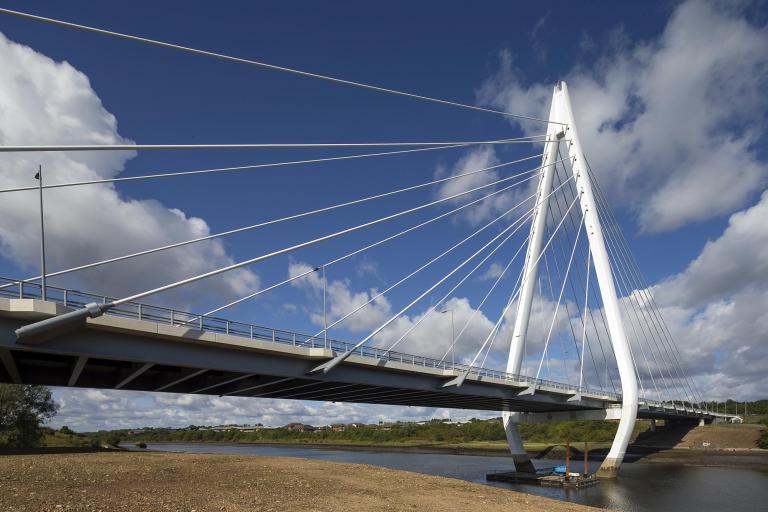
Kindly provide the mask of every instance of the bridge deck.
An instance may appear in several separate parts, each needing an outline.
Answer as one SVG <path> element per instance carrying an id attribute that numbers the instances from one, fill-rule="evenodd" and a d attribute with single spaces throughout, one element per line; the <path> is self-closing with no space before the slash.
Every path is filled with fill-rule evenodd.
<path id="1" fill-rule="evenodd" d="M 620 404 L 620 395 L 599 390 L 580 389 L 564 384 L 475 367 L 461 387 L 442 387 L 445 382 L 467 370 L 467 366 L 424 357 L 364 347 L 355 353 L 343 364 L 327 374 L 308 374 L 310 369 L 350 346 L 346 343 L 214 318 L 201 318 L 190 313 L 142 304 L 127 304 L 102 317 L 91 319 L 82 327 L 47 340 L 19 344 L 13 330 L 23 325 L 70 310 L 95 299 L 87 294 L 47 287 L 49 301 L 39 301 L 39 286 L 27 284 L 0 289 L 0 381 L 49 385 L 251 397 L 281 398 L 501 411 L 548 412 L 603 410 Z M 640 417 L 704 417 L 706 413 L 648 401 L 640 411 Z"/>

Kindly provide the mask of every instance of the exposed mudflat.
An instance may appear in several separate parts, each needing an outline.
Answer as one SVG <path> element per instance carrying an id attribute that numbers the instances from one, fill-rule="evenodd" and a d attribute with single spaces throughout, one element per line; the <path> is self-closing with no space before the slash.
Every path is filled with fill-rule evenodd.
<path id="1" fill-rule="evenodd" d="M 119 452 L 105 453 L 0 456 L 0 510 L 33 512 L 71 510 L 94 511 L 283 511 L 287 510 L 316 511 L 469 511 L 498 512 L 585 511 L 596 509 L 583 506 L 457 480 L 357 464 L 344 464 L 295 458 L 220 455 Z"/>

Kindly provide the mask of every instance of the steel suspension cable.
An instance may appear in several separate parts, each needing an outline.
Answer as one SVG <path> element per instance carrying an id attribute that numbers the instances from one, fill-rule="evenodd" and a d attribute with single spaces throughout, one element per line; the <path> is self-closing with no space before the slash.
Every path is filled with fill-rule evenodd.
<path id="1" fill-rule="evenodd" d="M 572 264 L 574 256 L 581 232 L 580 228 L 576 234 L 576 239 L 574 243 L 560 290 L 557 303 L 545 342 L 544 349 L 539 367 L 536 374 L 536 378 L 538 380 L 541 368 L 549 343 L 552 334 L 563 295 Z M 582 219 L 579 223 L 580 227 L 583 220 L 583 213 L 582 215 Z M 574 199 L 578 199 L 578 195 L 577 197 Z"/>
<path id="2" fill-rule="evenodd" d="M 573 324 L 573 316 L 571 313 L 568 298 L 566 295 L 563 305 L 566 310 L 566 315 L 568 323 L 568 327 L 571 333 L 571 337 L 575 351 L 576 359 L 578 362 L 581 358 L 581 353 L 578 347 L 578 343 L 576 333 Z M 561 272 L 560 265 L 558 261 L 557 255 L 553 254 L 553 260 L 558 280 L 562 283 L 564 278 Z M 564 362 L 568 362 L 565 357 L 569 349 L 565 339 L 561 337 L 561 342 Z M 570 385 L 571 383 L 569 366 L 568 368 L 567 363 L 564 367 L 566 372 L 566 376 Z M 577 318 L 580 318 L 580 311 L 574 296 L 574 303 L 577 307 L 576 313 Z M 545 267 L 549 273 L 548 258 L 545 254 Z M 567 281 L 573 293 L 573 283 L 571 278 Z"/>
<path id="3" fill-rule="evenodd" d="M 312 372 L 322 371 L 326 373 L 345 360 L 349 356 L 405 312 L 421 300 L 432 291 L 439 286 L 457 272 L 477 255 L 499 238 L 507 233 L 515 224 L 511 224 L 483 246 L 447 274 L 432 285 L 426 290 L 398 312 L 374 330 L 350 349 L 344 353 L 335 357 L 327 362 L 320 365 L 313 369 Z"/>
<path id="4" fill-rule="evenodd" d="M 550 296 L 551 302 L 555 303 L 554 302 L 554 288 L 552 283 L 551 278 L 550 272 L 548 264 L 548 255 L 544 254 L 543 260 L 544 264 L 544 268 L 547 279 L 547 290 Z M 551 374 L 550 363 L 548 356 L 546 358 L 546 362 L 548 374 Z M 541 288 L 541 277 L 539 277 L 540 292 L 539 296 L 543 302 L 544 299 Z M 555 246 L 554 242 L 552 246 L 553 247 Z M 527 367 L 526 369 L 526 376 L 527 374 Z"/>
<path id="5" fill-rule="evenodd" d="M 390 352 L 414 330 L 417 328 L 428 315 L 436 311 L 440 305 L 444 304 L 448 297 L 453 293 L 487 261 L 494 254 L 508 241 L 510 237 L 516 233 L 516 231 L 505 238 L 491 251 L 484 257 L 457 283 L 436 302 L 435 306 L 430 308 L 415 322 L 392 344 L 387 348 L 387 352 Z M 525 219 L 530 219 L 533 214 L 529 214 Z M 535 194 L 529 197 L 535 197 Z"/>
<path id="6" fill-rule="evenodd" d="M 566 300 L 565 305 L 569 320 L 569 324 L 573 338 L 577 356 L 581 360 L 583 360 L 583 354 L 579 351 L 576 339 L 576 335 L 571 321 L 572 317 L 567 301 Z M 567 229 L 563 231 L 565 235 L 558 236 L 557 243 L 552 245 L 553 247 L 557 246 L 557 250 L 560 256 L 564 258 L 563 242 L 559 239 L 566 235 L 567 239 L 566 244 L 571 245 L 571 238 Z M 581 307 L 579 304 L 574 279 L 570 279 L 569 283 L 579 319 L 582 319 L 581 311 Z M 591 347 L 588 342 L 587 345 L 588 348 L 599 387 L 602 389 L 602 385 L 597 366 Z M 562 275 L 560 271 L 560 266 L 556 257 L 554 261 L 559 280 L 562 279 Z M 558 196 L 555 200 L 555 205 L 557 206 L 559 214 L 563 214 L 560 208 L 560 197 Z M 569 217 L 571 226 L 577 229 L 572 217 L 573 212 Z M 559 182 L 563 182 L 559 174 L 555 174 Z M 585 321 L 582 321 L 582 329 L 586 330 L 586 325 Z M 554 224 L 554 216 L 549 216 Z M 547 264 L 547 260 L 545 256 L 545 265 Z M 582 345 L 582 352 L 585 347 Z"/>
<path id="7" fill-rule="evenodd" d="M 328 234 L 314 239 L 290 246 L 204 273 L 170 283 L 165 285 L 101 304 L 93 303 L 86 304 L 83 308 L 70 312 L 23 326 L 16 330 L 16 335 L 20 339 L 42 333 L 52 329 L 64 328 L 69 325 L 79 323 L 89 317 L 94 318 L 119 305 L 189 284 L 239 268 L 282 255 L 329 240 L 436 205 L 476 191 L 511 179 L 505 178 L 495 182 L 484 185 L 408 209 Z"/>
<path id="8" fill-rule="evenodd" d="M 489 344 L 480 366 L 485 368 L 485 363 L 487 358 L 490 353 L 495 342 L 501 329 L 497 330 Z M 524 270 L 524 266 L 521 266 L 520 271 L 513 287 L 513 292 L 510 296 L 510 302 L 516 294 L 516 290 L 518 290 L 520 282 L 521 282 Z"/>
<path id="9" fill-rule="evenodd" d="M 661 376 L 662 383 L 667 394 L 667 398 L 656 389 L 658 398 L 661 402 L 670 401 L 675 407 L 675 399 L 669 395 L 671 389 L 667 384 L 664 375 L 664 366 L 658 363 L 656 356 L 651 347 L 648 333 L 646 329 L 647 323 L 640 319 L 641 314 L 643 319 L 647 320 L 646 313 L 641 306 L 627 284 L 621 284 L 625 279 L 625 270 L 621 266 L 615 245 L 615 241 L 611 237 L 610 231 L 612 227 L 609 221 L 602 214 L 598 204 L 598 216 L 602 218 L 602 222 L 606 227 L 606 240 L 609 253 L 609 256 L 617 268 L 617 288 L 624 288 L 627 298 L 625 302 L 629 302 L 635 317 L 634 321 L 630 318 L 631 325 L 633 325 L 633 331 L 635 322 L 639 324 L 652 356 L 656 362 L 656 366 Z M 638 344 L 643 351 L 641 342 L 636 332 L 635 333 Z M 659 350 L 658 340 L 651 335 L 651 337 Z M 649 366 L 649 373 L 653 379 L 652 371 Z M 641 313 L 636 312 L 639 308 Z"/>
<path id="10" fill-rule="evenodd" d="M 609 256 L 613 262 L 616 269 L 615 278 L 617 289 L 627 297 L 623 302 L 625 311 L 631 308 L 633 316 L 626 314 L 630 322 L 636 342 L 640 349 L 653 385 L 659 399 L 663 401 L 664 399 L 659 389 L 653 374 L 653 370 L 643 347 L 642 341 L 635 327 L 636 323 L 642 333 L 649 351 L 659 373 L 663 385 L 665 389 L 669 389 L 663 373 L 664 369 L 659 363 L 655 353 L 652 348 L 650 340 L 654 336 L 648 334 L 646 329 L 647 325 L 640 317 L 646 318 L 643 312 L 638 313 L 638 306 L 632 292 L 631 287 L 625 280 L 625 270 L 622 266 L 616 254 L 616 249 L 613 240 L 610 235 L 610 223 L 604 222 L 606 229 L 605 238 Z M 658 350 L 658 343 L 654 338 L 654 343 L 656 343 Z M 600 216 L 599 207 L 598 205 L 598 216 Z"/>
<path id="11" fill-rule="evenodd" d="M 358 199 L 295 214 L 217 233 L 132 253 L 127 255 L 111 258 L 74 267 L 67 269 L 46 274 L 46 277 L 54 277 L 69 273 L 126 260 L 175 248 L 221 237 L 253 230 L 280 223 L 314 215 L 387 197 L 402 193 L 411 191 L 482 172 L 488 171 L 534 158 L 533 156 L 463 173 L 459 175 L 452 176 Z M 483 186 L 482 188 L 501 183 L 539 171 L 542 167 L 538 167 L 499 180 Z M 34 276 L 23 281 L 30 281 L 39 279 L 43 276 Z M 529 178 L 519 182 L 522 183 L 533 178 Z M 3 286 L 11 286 L 15 283 L 11 283 Z M 455 197 L 466 194 L 462 193 Z"/>
<path id="12" fill-rule="evenodd" d="M 653 308 L 655 304 L 646 284 L 644 285 L 637 277 L 635 270 L 637 264 L 629 250 L 626 239 L 618 226 L 617 220 L 608 206 L 594 177 L 590 176 L 591 181 L 596 184 L 594 188 L 598 191 L 598 214 L 607 219 L 606 223 L 609 227 L 608 235 L 618 249 L 614 249 L 618 255 L 617 258 L 621 258 L 627 268 L 628 279 L 636 286 L 638 294 L 642 295 L 651 307 L 652 316 L 640 303 L 638 297 L 633 297 L 646 319 L 650 316 L 650 322 L 660 339 L 654 339 L 660 354 L 659 340 L 669 360 L 673 359 L 664 343 L 666 337 L 669 344 L 671 341 L 664 332 L 663 325 L 660 333 L 657 326 L 658 318 Z M 681 365 L 674 356 L 676 364 L 670 364 L 678 375 L 677 380 L 683 383 L 683 387 L 688 386 L 688 390 L 695 401 L 695 395 L 688 381 L 680 375 Z M 674 379 L 671 374 L 671 370 L 667 366 L 667 373 L 674 383 Z"/>
<path id="13" fill-rule="evenodd" d="M 450 345 L 439 361 L 443 362 L 450 352 L 458 343 L 462 336 L 477 314 L 482 308 L 484 304 L 503 278 L 510 267 L 530 239 L 530 234 L 513 255 L 493 284 L 488 290 L 481 301 L 470 316 L 468 320 L 465 322 L 457 336 L 455 336 Z M 514 290 L 518 284 L 516 282 L 512 289 Z"/>
<path id="14" fill-rule="evenodd" d="M 457 145 L 437 146 L 431 147 L 392 151 L 327 157 L 320 158 L 248 165 L 195 170 L 122 177 L 50 184 L 43 185 L 42 189 L 48 189 L 70 187 L 98 184 L 114 183 L 174 177 L 238 171 L 307 164 L 367 158 L 372 157 L 387 156 L 448 149 L 468 147 L 467 143 Z M 39 189 L 39 186 L 30 186 L 5 189 L 0 190 L 0 193 L 26 191 Z M 504 139 L 503 143 L 525 139 L 520 137 L 519 139 Z M 540 155 L 534 155 L 530 159 L 540 157 Z"/>
<path id="15" fill-rule="evenodd" d="M 545 253 L 543 259 L 544 263 L 544 267 L 547 278 L 547 289 L 549 293 L 550 297 L 552 303 L 554 303 L 554 288 L 551 280 L 551 276 L 548 263 L 549 256 Z M 545 353 L 545 357 L 548 376 L 551 380 L 551 368 L 549 356 Z M 540 292 L 540 296 L 543 301 L 543 296 Z M 554 247 L 555 243 L 551 246 Z M 557 239 L 560 235 L 559 233 Z"/>
<path id="16" fill-rule="evenodd" d="M 642 288 L 637 281 L 631 276 L 630 265 L 623 254 L 623 249 L 619 249 L 620 245 L 620 235 L 623 236 L 618 228 L 618 223 L 611 213 L 609 218 L 607 212 L 606 205 L 598 190 L 597 197 L 597 212 L 600 217 L 604 219 L 603 222 L 607 227 L 606 238 L 613 253 L 612 256 L 618 267 L 620 267 L 620 272 L 626 273 L 628 282 L 634 282 L 638 293 L 642 293 Z M 646 310 L 640 303 L 637 297 L 633 294 L 629 294 L 629 299 L 633 305 L 633 310 L 635 303 L 640 310 L 644 319 L 648 320 L 648 315 Z M 668 394 L 671 388 L 666 384 L 666 380 L 663 373 L 664 369 L 657 361 L 657 365 Z M 651 339 L 653 339 L 657 349 L 661 355 L 661 350 L 659 347 L 659 339 L 655 338 L 651 334 Z M 597 191 L 598 185 L 591 175 L 589 177 L 594 186 Z M 675 380 L 672 376 L 668 366 L 667 372 L 671 380 Z M 651 322 L 658 335 L 659 333 L 651 317 Z M 675 400 L 671 399 L 672 404 L 675 405 Z M 624 264 L 621 266 L 619 259 Z M 644 334 L 646 329 L 643 329 Z M 638 323 L 640 321 L 638 316 Z"/>
<path id="17" fill-rule="evenodd" d="M 685 377 L 682 370 L 682 366 L 678 358 L 679 350 L 674 342 L 652 294 L 650 293 L 649 288 L 629 247 L 628 242 L 622 231 L 618 227 L 618 222 L 594 177 L 587 161 L 588 170 L 590 174 L 590 179 L 595 183 L 599 198 L 602 198 L 602 204 L 598 204 L 613 220 L 618 239 L 623 253 L 629 264 L 633 278 L 638 288 L 646 298 L 646 300 L 651 306 L 651 312 L 660 326 L 663 334 L 662 346 L 665 340 L 670 347 L 672 355 L 676 363 L 675 370 L 678 375 L 678 379 L 686 385 L 692 397 L 696 400 L 696 392 L 692 389 L 696 387 L 692 380 Z M 702 396 L 699 394 L 699 402 Z M 667 354 L 669 358 L 669 352 Z"/>
<path id="18" fill-rule="evenodd" d="M 590 310 L 590 316 L 605 365 L 606 371 L 606 379 L 609 381 L 614 392 L 617 392 L 615 381 L 603 346 L 603 342 L 593 310 Z M 615 360 L 615 354 L 613 350 L 613 346 L 612 339 L 602 307 L 598 308 L 600 322 L 606 335 L 608 345 Z M 590 293 L 596 304 L 602 304 L 602 298 L 598 296 L 594 290 L 598 287 L 593 286 Z M 584 287 L 584 283 L 582 277 L 579 267 L 577 265 L 576 272 L 580 287 Z M 571 216 L 570 220 L 572 228 L 576 230 L 576 224 Z M 577 194 L 576 188 L 572 183 L 570 186 L 572 193 Z M 556 205 L 560 213 L 560 205 L 559 198 L 556 198 Z M 561 180 L 558 167 L 556 165 L 556 177 Z M 569 173 L 563 164 L 563 170 L 565 174 Z M 636 373 L 639 380 L 639 374 L 635 368 Z M 568 242 L 570 245 L 570 237 L 568 237 Z"/>
<path id="19" fill-rule="evenodd" d="M 470 324 L 475 315 L 480 309 L 488 297 L 500 280 L 498 278 L 497 281 L 484 298 L 480 305 L 476 308 L 471 317 L 467 320 L 449 348 L 440 360 L 443 361 L 452 348 L 453 348 Z M 561 183 L 546 195 L 540 199 L 534 207 L 539 205 L 546 199 L 554 195 L 564 187 L 566 183 Z M 502 277 L 509 267 L 509 263 L 502 273 Z M 510 262 L 511 263 L 520 251 L 519 249 L 518 251 Z M 526 238 L 526 242 L 530 239 L 530 235 Z"/>
<path id="20" fill-rule="evenodd" d="M 489 198 L 502 193 L 516 186 L 516 184 L 512 184 L 446 212 L 393 234 L 382 239 L 355 250 L 301 273 L 263 289 L 257 291 L 209 311 L 200 316 L 205 317 L 223 310 L 306 276 L 324 268 L 328 267 L 392 240 L 406 234 L 479 203 Z M 186 323 L 190 323 L 199 320 L 201 317 L 197 317 Z"/>
<path id="21" fill-rule="evenodd" d="M 580 359 L 580 351 L 579 351 L 576 339 L 576 334 L 572 322 L 572 317 L 567 298 L 564 304 L 568 321 L 568 325 L 571 332 L 574 346 L 576 353 L 577 359 Z M 560 257 L 564 257 L 564 252 L 560 240 L 564 235 L 562 234 L 568 232 L 567 227 L 558 235 L 556 244 L 553 244 L 553 247 L 557 247 L 557 251 Z M 565 282 L 560 269 L 560 265 L 558 261 L 557 254 L 553 254 L 553 260 L 556 269 L 557 277 L 565 287 Z M 577 307 L 577 314 L 579 311 L 573 282 L 572 280 L 568 280 L 574 300 L 574 302 Z M 547 256 L 545 254 L 544 262 L 550 284 L 550 289 L 552 288 L 551 281 L 549 277 L 549 268 Z M 550 207 L 550 218 L 553 224 L 555 220 Z M 565 342 L 563 344 L 564 356 L 567 351 Z M 576 239 L 574 253 L 578 245 L 578 238 Z M 559 197 L 556 200 L 559 208 Z M 577 231 L 577 238 L 581 227 L 579 225 L 579 231 Z M 568 375 L 569 383 L 570 385 L 570 375 Z M 560 182 L 560 178 L 558 175 L 558 179 Z"/>
<path id="22" fill-rule="evenodd" d="M 156 151 L 175 150 L 232 150 L 251 149 L 346 148 L 371 147 L 426 147 L 449 146 L 492 145 L 517 144 L 533 144 L 549 142 L 554 142 L 546 139 L 526 140 L 449 141 L 427 142 L 412 142 L 408 141 L 396 142 L 333 143 L 226 143 L 222 144 L 214 143 L 192 144 L 80 144 L 58 145 L 0 145 L 0 153 L 51 152 L 129 151 L 150 150 Z"/>
<path id="23" fill-rule="evenodd" d="M 427 101 L 461 108 L 497 114 L 504 116 L 552 124 L 563 124 L 533 116 L 521 114 L 515 114 L 452 101 L 388 88 L 329 76 L 276 65 L 245 58 L 237 57 L 211 51 L 199 49 L 153 39 L 118 32 L 36 15 L 4 8 L 0 8 L 0 13 L 6 14 L 53 25 L 112 37 L 204 56 L 232 62 L 265 68 L 273 70 L 360 88 Z"/>
<path id="24" fill-rule="evenodd" d="M 278 250 L 218 269 L 175 282 L 150 290 L 132 295 L 113 302 L 112 304 L 117 305 L 127 302 L 134 301 L 144 297 L 165 291 L 239 268 L 313 245 L 390 220 L 463 196 L 508 180 L 511 178 L 506 178 L 440 199 L 370 221 L 304 242 Z"/>
<path id="25" fill-rule="evenodd" d="M 523 265 L 520 271 L 511 292 L 505 307 L 509 307 L 514 301 L 520 291 L 520 287 L 519 287 L 522 276 L 525 269 Z M 480 365 L 480 368 L 484 368 L 486 360 L 498 336 L 500 329 L 493 328 L 492 332 L 493 334 L 490 343 L 488 343 L 483 360 Z M 445 358 L 445 354 L 441 360 L 441 361 Z"/>
<path id="26" fill-rule="evenodd" d="M 620 294 L 628 295 L 628 299 L 619 301 L 630 326 L 633 335 L 632 339 L 639 348 L 651 380 L 651 383 L 658 396 L 661 396 L 659 390 L 653 371 L 644 347 L 641 338 L 638 334 L 636 324 L 639 325 L 650 351 L 653 357 L 648 338 L 632 301 L 628 290 L 624 282 L 624 275 L 623 270 L 614 259 L 614 281 Z M 645 387 L 643 381 L 643 377 L 635 360 L 634 362 L 636 374 L 643 394 L 645 394 Z M 612 247 L 611 242 L 604 231 L 607 251 L 610 259 L 612 255 Z M 630 315 L 628 311 L 631 307 L 634 316 Z M 610 229 L 606 224 L 605 228 Z"/>
<path id="27" fill-rule="evenodd" d="M 603 345 L 603 341 L 600 335 L 600 331 L 592 309 L 589 312 L 592 322 L 599 347 L 605 364 L 606 372 L 606 379 L 611 385 L 613 392 L 616 393 L 616 387 L 609 363 Z M 613 353 L 613 347 L 609 330 L 607 328 L 607 324 L 602 307 L 597 309 L 602 323 L 601 324 L 606 334 L 609 346 Z M 564 173 L 570 183 L 569 187 L 573 196 L 578 195 L 574 184 L 564 164 L 562 164 Z M 575 274 L 580 288 L 585 288 L 584 281 L 579 267 L 577 266 L 575 270 Z M 560 203 L 560 197 L 558 194 L 555 198 L 555 206 L 560 216 L 564 215 Z M 571 228 L 575 231 L 579 227 L 572 215 L 568 216 Z M 555 167 L 555 176 L 560 184 L 563 182 L 557 164 Z M 598 380 L 600 381 L 597 364 L 594 359 L 594 354 L 590 353 Z M 591 295 L 596 304 L 600 304 L 601 302 L 592 288 Z M 568 230 L 565 230 L 566 241 L 569 246 L 572 242 Z M 558 242 L 558 247 L 561 253 L 563 252 L 562 248 Z M 575 289 L 572 289 L 572 294 L 576 297 Z"/>
<path id="28" fill-rule="evenodd" d="M 628 309 L 626 303 L 628 301 L 634 314 L 634 318 L 628 315 L 637 343 L 640 348 L 655 390 L 660 400 L 664 400 L 663 394 L 660 392 L 653 374 L 653 370 L 644 351 L 641 340 L 635 328 L 636 322 L 639 326 L 658 371 L 665 390 L 668 395 L 670 389 L 664 375 L 664 367 L 660 365 L 650 341 L 652 339 L 660 354 L 658 339 L 653 337 L 648 324 L 648 315 L 631 290 L 631 280 L 626 264 L 620 254 L 613 233 L 617 227 L 601 211 L 602 206 L 597 198 L 597 213 L 605 227 L 605 237 L 609 254 L 616 268 L 616 279 L 617 288 L 627 296 L 624 306 L 625 310 Z M 667 369 L 670 379 L 674 381 L 668 367 Z"/>
<path id="29" fill-rule="evenodd" d="M 513 287 L 509 297 L 505 305 L 506 310 L 510 307 L 518 296 L 521 291 L 521 281 L 523 273 L 525 270 L 525 266 L 523 266 Z M 480 366 L 484 368 L 485 361 L 490 351 L 492 346 L 497 338 L 500 331 L 501 322 L 498 322 L 493 326 L 490 334 L 492 334 L 490 343 L 483 343 L 488 347 L 485 351 L 485 355 Z M 482 353 L 484 347 L 482 345 L 477 354 Z M 502 317 L 507 313 L 503 313 Z"/>
<path id="30" fill-rule="evenodd" d="M 444 251 L 381 292 L 373 296 L 366 302 L 358 306 L 346 314 L 330 324 L 312 337 L 316 337 L 345 320 L 401 284 L 432 264 L 462 245 L 505 217 L 522 204 L 522 202 L 516 206 L 511 208 L 482 227 L 476 230 L 468 236 Z M 524 225 L 523 221 L 531 216 L 527 214 L 525 218 L 522 217 L 512 223 L 512 227 L 520 222 L 520 227 Z M 496 249 L 502 245 L 513 235 L 518 231 L 515 229 L 505 238 L 499 244 Z M 495 250 L 490 253 L 492 255 Z"/>
<path id="31" fill-rule="evenodd" d="M 509 308 L 514 301 L 514 297 L 503 309 L 499 318 L 489 334 L 472 360 L 467 369 L 463 374 L 448 382 L 443 387 L 454 385 L 458 387 L 462 385 L 464 381 L 474 366 L 477 359 L 491 338 L 494 331 L 499 328 Z M 563 218 L 542 249 L 534 263 L 530 266 L 530 270 L 526 273 L 522 283 L 515 295 L 516 296 L 530 277 L 533 268 L 535 268 L 541 258 L 551 243 L 555 235 L 562 225 L 564 218 Z M 578 200 L 577 196 L 567 210 L 571 210 Z"/>
<path id="32" fill-rule="evenodd" d="M 591 262 L 591 248 L 588 248 L 586 267 L 587 278 L 586 287 L 584 298 L 584 311 L 582 321 L 582 346 L 580 367 L 579 390 L 582 390 L 583 384 L 583 374 L 584 362 L 585 344 L 587 340 L 587 318 L 586 318 L 588 306 L 589 292 L 589 277 L 591 270 L 590 266 Z M 602 386 L 599 380 L 599 373 L 598 375 L 598 385 L 602 390 Z M 594 359 L 593 364 L 594 366 Z"/>

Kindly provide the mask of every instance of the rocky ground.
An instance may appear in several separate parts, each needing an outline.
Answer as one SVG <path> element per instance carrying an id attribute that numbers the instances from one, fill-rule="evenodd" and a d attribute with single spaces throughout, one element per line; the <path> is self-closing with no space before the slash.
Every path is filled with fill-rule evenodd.
<path id="1" fill-rule="evenodd" d="M 437 512 L 481 510 L 485 512 L 501 511 L 532 512 L 588 511 L 592 508 L 456 480 L 368 466 L 291 458 L 221 455 L 117 452 L 105 453 L 0 456 L 0 511 L 16 512 L 71 511 L 225 511 L 229 512 L 254 511 L 433 511 Z"/>

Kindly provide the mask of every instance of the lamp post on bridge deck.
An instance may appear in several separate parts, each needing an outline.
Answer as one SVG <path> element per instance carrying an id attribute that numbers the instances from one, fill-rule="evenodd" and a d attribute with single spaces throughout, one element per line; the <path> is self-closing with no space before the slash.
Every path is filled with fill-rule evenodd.
<path id="1" fill-rule="evenodd" d="M 451 330 L 452 334 L 451 339 L 451 352 L 452 366 L 455 366 L 455 344 L 456 340 L 455 337 L 454 316 L 453 309 L 446 309 L 442 311 L 441 310 L 441 314 L 450 313 L 451 323 Z"/>
<path id="2" fill-rule="evenodd" d="M 40 164 L 34 179 L 38 180 L 39 200 L 39 209 L 40 231 L 40 251 L 41 283 L 41 297 L 44 302 L 47 298 L 46 287 L 46 266 L 45 243 L 44 218 L 43 195 L 43 182 L 42 165 Z"/>

